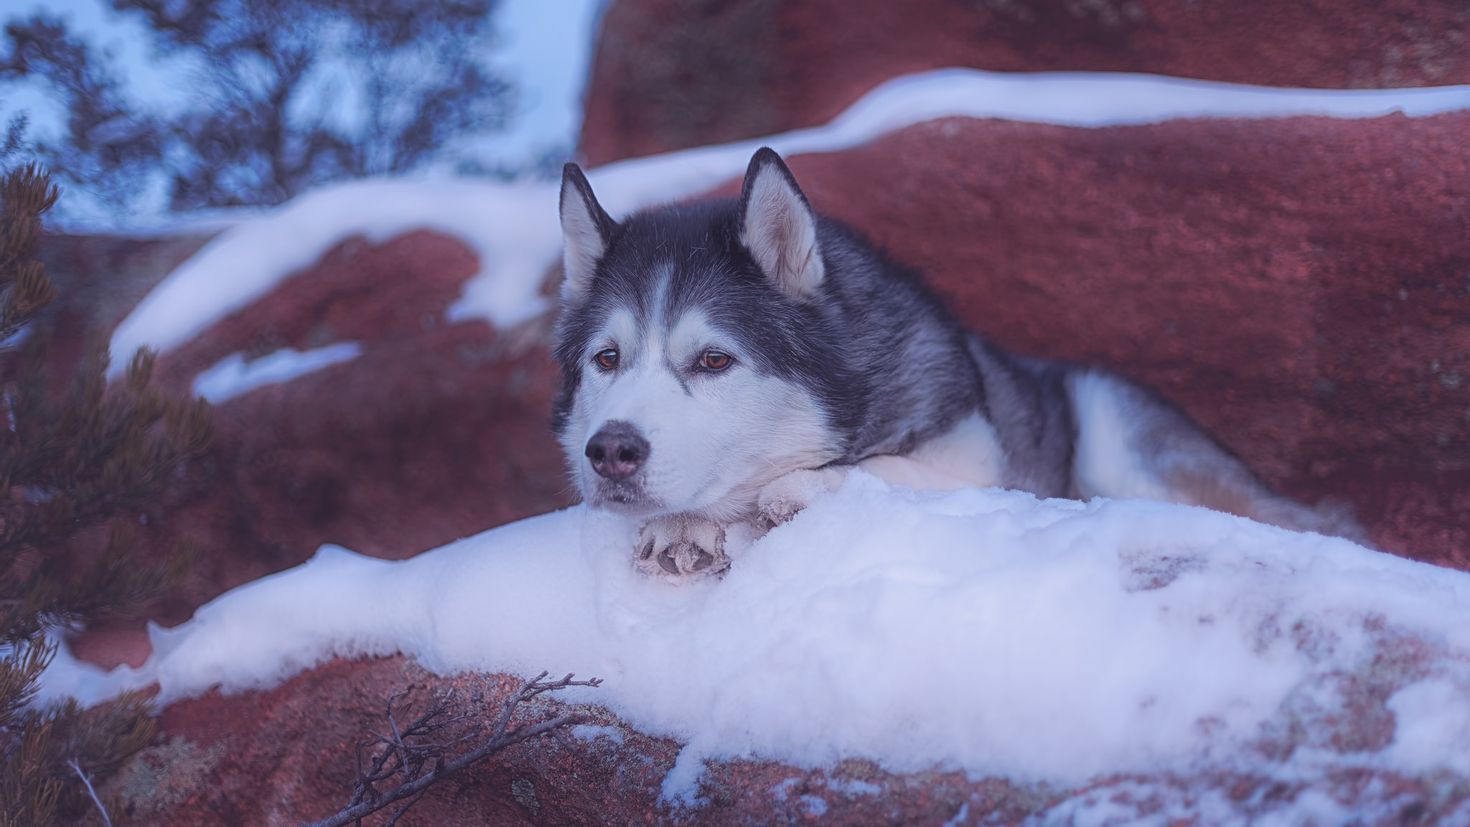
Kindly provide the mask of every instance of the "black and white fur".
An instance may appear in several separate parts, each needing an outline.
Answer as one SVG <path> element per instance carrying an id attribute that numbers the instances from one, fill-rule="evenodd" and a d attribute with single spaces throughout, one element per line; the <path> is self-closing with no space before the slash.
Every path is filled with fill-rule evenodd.
<path id="1" fill-rule="evenodd" d="M 740 521 L 762 526 L 784 521 L 857 465 L 893 483 L 927 490 L 986 485 L 1019 488 L 1047 497 L 1139 497 L 1209 506 L 1294 528 L 1351 533 L 1351 523 L 1279 497 L 1175 408 L 1144 389 L 1105 371 L 1014 356 L 963 329 L 912 272 L 888 260 L 848 227 L 814 213 L 783 160 L 771 149 L 760 149 L 750 162 L 740 199 L 657 208 L 615 221 L 603 210 L 579 167 L 566 166 L 560 200 L 565 276 L 555 352 L 564 374 L 553 422 L 578 488 L 589 504 L 646 519 L 633 557 L 649 573 L 680 577 L 724 571 L 724 528 Z"/>

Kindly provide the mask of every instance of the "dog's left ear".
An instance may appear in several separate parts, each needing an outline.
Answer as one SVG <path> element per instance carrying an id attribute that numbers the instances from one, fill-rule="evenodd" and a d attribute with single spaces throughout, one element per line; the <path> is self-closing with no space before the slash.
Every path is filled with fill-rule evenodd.
<path id="1" fill-rule="evenodd" d="M 568 303 L 575 304 L 585 297 L 589 289 L 598 264 L 604 256 L 617 225 L 598 202 L 584 173 L 576 164 L 569 163 L 564 166 L 564 171 L 559 204 L 564 246 L 563 252 L 564 274 L 561 295 Z"/>
<path id="2" fill-rule="evenodd" d="M 779 290 L 794 298 L 806 298 L 817 290 L 826 274 L 818 242 L 816 217 L 787 166 L 774 150 L 763 146 L 752 157 L 745 177 L 740 204 L 740 239 L 762 271 Z"/>

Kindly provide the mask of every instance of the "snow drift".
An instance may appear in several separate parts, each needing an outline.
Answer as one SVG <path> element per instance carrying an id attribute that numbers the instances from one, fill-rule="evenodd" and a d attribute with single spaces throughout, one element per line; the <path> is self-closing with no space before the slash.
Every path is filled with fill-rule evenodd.
<path id="1" fill-rule="evenodd" d="M 1470 575 L 1377 553 L 1338 539 L 1290 532 L 1204 509 L 1133 501 L 1041 501 L 1022 493 L 986 489 L 928 494 L 897 490 L 860 473 L 764 538 L 732 537 L 734 567 L 723 581 L 673 585 L 644 580 L 630 568 L 632 523 L 581 507 L 515 523 L 397 563 L 326 546 L 307 564 L 225 593 L 175 630 L 153 630 L 154 656 L 140 668 L 103 673 L 63 657 L 47 672 L 46 691 L 91 699 L 157 681 L 164 702 L 219 688 L 228 693 L 267 686 L 330 658 L 408 652 L 434 671 L 574 672 L 606 681 L 569 699 L 604 704 L 629 724 L 688 744 L 665 784 L 666 796 L 692 796 L 705 757 L 756 756 L 812 767 L 865 756 L 894 771 L 957 767 L 975 775 L 1077 783 L 1101 773 L 1222 768 L 1300 777 L 1330 766 L 1370 766 L 1411 774 L 1470 771 Z"/>

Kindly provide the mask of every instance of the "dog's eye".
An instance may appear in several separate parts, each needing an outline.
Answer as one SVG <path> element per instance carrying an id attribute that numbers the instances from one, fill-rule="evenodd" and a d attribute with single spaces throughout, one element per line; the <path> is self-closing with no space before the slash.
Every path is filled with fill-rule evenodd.
<path id="1" fill-rule="evenodd" d="M 717 372 L 722 371 L 729 367 L 733 361 L 733 357 L 723 352 L 715 350 L 707 350 L 700 356 L 699 365 L 704 371 Z"/>
<path id="2" fill-rule="evenodd" d="M 619 351 L 614 348 L 609 348 L 599 352 L 594 355 L 593 359 L 596 365 L 603 370 L 608 371 L 616 369 L 619 361 Z"/>

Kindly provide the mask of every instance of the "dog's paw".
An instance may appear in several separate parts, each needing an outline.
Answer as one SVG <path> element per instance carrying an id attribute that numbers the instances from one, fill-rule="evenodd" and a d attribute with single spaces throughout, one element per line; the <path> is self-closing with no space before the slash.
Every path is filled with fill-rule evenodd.
<path id="1" fill-rule="evenodd" d="M 787 522 L 804 509 L 818 496 L 839 487 L 845 475 L 845 468 L 830 467 L 795 471 L 777 478 L 761 489 L 757 501 L 757 530 L 764 531 Z"/>
<path id="2" fill-rule="evenodd" d="M 706 519 L 680 516 L 655 519 L 644 525 L 640 531 L 636 546 L 635 567 L 646 574 L 664 579 L 684 580 L 722 574 L 730 567 L 730 560 L 725 551 L 725 532 L 723 527 Z"/>

